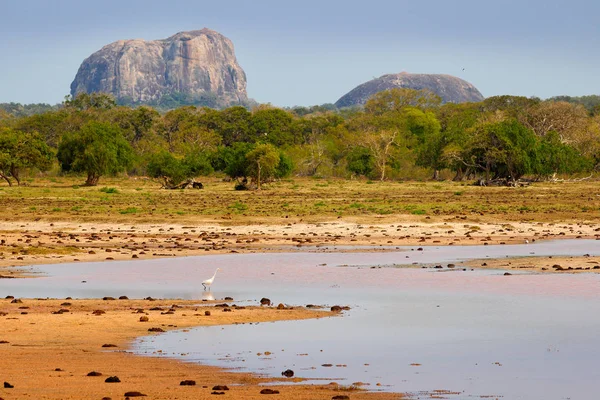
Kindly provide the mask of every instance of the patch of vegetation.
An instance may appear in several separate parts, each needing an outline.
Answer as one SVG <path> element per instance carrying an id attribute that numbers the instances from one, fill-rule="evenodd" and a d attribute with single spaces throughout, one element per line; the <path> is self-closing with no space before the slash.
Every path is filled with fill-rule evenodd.
<path id="1" fill-rule="evenodd" d="M 139 209 L 135 207 L 128 207 L 128 208 L 120 210 L 119 211 L 120 214 L 135 214 L 139 212 Z"/>
<path id="2" fill-rule="evenodd" d="M 119 193 L 118 189 L 117 189 L 113 187 L 104 187 L 100 189 L 99 190 L 99 191 L 104 193 L 111 194 L 115 194 Z"/>

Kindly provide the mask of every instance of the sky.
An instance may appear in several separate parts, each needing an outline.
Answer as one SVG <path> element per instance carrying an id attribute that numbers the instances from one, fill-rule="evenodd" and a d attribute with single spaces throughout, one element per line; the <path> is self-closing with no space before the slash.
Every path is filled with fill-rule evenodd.
<path id="1" fill-rule="evenodd" d="M 359 84 L 384 74 L 402 72 L 451 74 L 473 83 L 486 97 L 503 94 L 545 98 L 558 95 L 580 96 L 600 93 L 600 22 L 600 2 L 593 0 L 418 0 L 294 0 L 229 0 L 225 1 L 183 0 L 0 0 L 0 102 L 43 103 L 60 103 L 69 92 L 71 83 L 82 61 L 108 43 L 123 39 L 163 39 L 181 31 L 209 28 L 218 31 L 233 41 L 238 62 L 246 72 L 248 95 L 259 102 L 282 106 L 309 105 L 332 103 Z"/>

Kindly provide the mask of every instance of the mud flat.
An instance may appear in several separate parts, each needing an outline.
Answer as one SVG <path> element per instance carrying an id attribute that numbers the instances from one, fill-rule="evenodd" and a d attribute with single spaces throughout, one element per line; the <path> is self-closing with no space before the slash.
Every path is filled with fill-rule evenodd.
<path id="1" fill-rule="evenodd" d="M 171 359 L 135 356 L 128 351 L 128 345 L 136 337 L 162 331 L 200 326 L 330 317 L 332 312 L 298 308 L 282 310 L 256 307 L 236 308 L 230 302 L 230 313 L 210 302 L 167 300 L 98 300 L 14 299 L 8 298 L 0 301 L 0 380 L 7 382 L 9 387 L 0 388 L 0 397 L 6 399 L 34 398 L 39 399 L 123 398 L 136 396 L 135 392 L 146 394 L 147 398 L 176 399 L 210 398 L 212 392 L 225 392 L 227 398 L 244 399 L 264 398 L 262 383 L 268 380 L 251 374 L 227 372 L 218 368 L 180 362 Z M 330 399 L 337 395 L 349 395 L 353 399 L 383 399 L 400 398 L 400 395 L 348 391 L 344 388 L 332 385 L 305 385 L 268 386 L 279 391 L 277 398 L 290 399 Z M 194 381 L 196 385 L 180 385 L 184 381 Z M 120 382 L 107 382 L 112 377 L 117 377 Z M 230 390 L 215 389 L 215 386 L 226 386 Z"/>

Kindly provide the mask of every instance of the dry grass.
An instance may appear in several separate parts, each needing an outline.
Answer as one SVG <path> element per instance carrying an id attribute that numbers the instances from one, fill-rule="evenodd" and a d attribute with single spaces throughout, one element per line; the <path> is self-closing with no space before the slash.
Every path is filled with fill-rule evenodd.
<path id="1" fill-rule="evenodd" d="M 376 182 L 348 180 L 291 179 L 270 184 L 261 191 L 234 191 L 232 182 L 224 182 L 217 178 L 203 178 L 204 190 L 162 190 L 157 183 L 141 178 L 103 178 L 99 187 L 78 186 L 82 178 L 66 178 L 37 179 L 22 187 L 0 186 L 0 218 L 9 221 L 26 221 L 30 220 L 137 223 L 171 223 L 178 224 L 216 222 L 233 225 L 243 225 L 258 222 L 281 224 L 293 221 L 314 222 L 339 218 L 364 223 L 392 220 L 400 215 L 423 220 L 437 216 L 460 216 L 484 222 L 511 221 L 525 221 L 534 222 L 597 221 L 600 217 L 600 185 L 596 182 L 562 183 L 542 183 L 520 188 L 492 187 L 476 187 L 454 182 Z"/>

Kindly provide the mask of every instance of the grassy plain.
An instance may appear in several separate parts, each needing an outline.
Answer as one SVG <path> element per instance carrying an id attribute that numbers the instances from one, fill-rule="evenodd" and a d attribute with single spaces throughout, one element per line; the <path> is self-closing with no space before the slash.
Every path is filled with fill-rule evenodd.
<path id="1" fill-rule="evenodd" d="M 155 182 L 142 178 L 103 178 L 97 187 L 81 187 L 82 178 L 66 178 L 37 179 L 22 187 L 0 186 L 0 219 L 7 221 L 58 221 L 191 224 L 216 222 L 229 225 L 244 225 L 257 223 L 283 224 L 291 221 L 312 223 L 338 219 L 362 223 L 396 221 L 399 217 L 424 221 L 454 216 L 472 221 L 493 222 L 596 222 L 600 220 L 600 181 L 577 182 L 541 183 L 519 188 L 497 187 L 475 187 L 465 183 L 445 182 L 384 182 L 372 181 L 298 178 L 272 183 L 260 191 L 234 191 L 232 183 L 216 178 L 205 178 L 203 190 L 164 190 Z"/>

